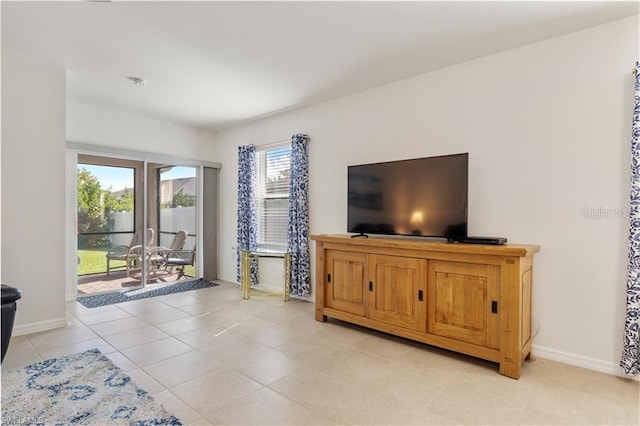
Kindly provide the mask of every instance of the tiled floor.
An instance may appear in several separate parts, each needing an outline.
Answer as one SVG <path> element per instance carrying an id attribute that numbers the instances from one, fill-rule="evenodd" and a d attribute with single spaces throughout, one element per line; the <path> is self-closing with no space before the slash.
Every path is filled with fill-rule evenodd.
<path id="1" fill-rule="evenodd" d="M 275 297 L 253 295 L 252 300 L 240 300 L 239 286 L 223 283 L 217 287 L 92 309 L 86 308 L 75 302 L 67 305 L 69 324 L 66 328 L 14 338 L 2 367 L 4 371 L 44 359 L 97 347 L 131 376 L 138 385 L 145 389 L 187 424 L 434 424 L 639 424 L 639 383 L 542 359 L 525 364 L 521 380 L 500 377 L 494 364 L 385 335 L 336 321 L 320 323 L 313 320 L 313 304 L 299 301 L 284 303 Z"/>

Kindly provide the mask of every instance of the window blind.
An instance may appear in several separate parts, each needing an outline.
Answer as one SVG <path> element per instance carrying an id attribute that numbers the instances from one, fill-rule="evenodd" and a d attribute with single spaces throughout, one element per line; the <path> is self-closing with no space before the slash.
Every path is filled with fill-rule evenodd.
<path id="1" fill-rule="evenodd" d="M 257 182 L 256 195 L 257 231 L 258 247 L 265 249 L 286 249 L 287 242 L 289 187 L 291 164 L 291 146 L 282 146 L 257 152 Z"/>

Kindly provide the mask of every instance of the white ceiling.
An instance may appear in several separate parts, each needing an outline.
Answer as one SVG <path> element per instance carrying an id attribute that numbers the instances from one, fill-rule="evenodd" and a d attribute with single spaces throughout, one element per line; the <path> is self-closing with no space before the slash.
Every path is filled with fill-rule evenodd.
<path id="1" fill-rule="evenodd" d="M 479 2 L 187 2 L 12 2 L 2 1 L 2 50 L 49 60 L 67 69 L 67 96 L 72 100 L 136 111 L 192 126 L 214 130 L 305 104 L 326 100 L 497 52 L 639 13 L 639 2 Z M 134 86 L 125 76 L 136 76 L 149 80 L 146 86 Z"/>

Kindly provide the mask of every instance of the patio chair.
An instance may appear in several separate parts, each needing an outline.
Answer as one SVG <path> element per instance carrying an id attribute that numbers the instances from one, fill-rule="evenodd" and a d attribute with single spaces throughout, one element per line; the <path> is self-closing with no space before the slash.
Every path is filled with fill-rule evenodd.
<path id="1" fill-rule="evenodd" d="M 172 272 L 173 266 L 166 266 L 167 260 L 171 255 L 173 253 L 182 251 L 188 234 L 187 230 L 180 230 L 175 235 L 172 242 L 169 247 L 158 246 L 149 248 L 147 256 L 148 276 L 151 277 L 156 277 L 159 275 L 167 275 Z"/>
<path id="2" fill-rule="evenodd" d="M 185 271 L 185 266 L 193 266 L 195 261 L 195 255 L 196 247 L 195 244 L 193 250 L 182 250 L 172 251 L 168 253 L 165 262 L 165 268 L 170 268 L 171 271 L 174 267 L 178 271 L 178 275 L 177 280 L 180 280 L 181 278 L 186 276 Z"/>
<path id="3" fill-rule="evenodd" d="M 142 230 L 140 229 L 135 232 L 129 245 L 119 245 L 111 248 L 106 255 L 107 265 L 107 276 L 109 275 L 111 270 L 125 268 L 129 277 L 131 271 L 137 268 L 137 264 L 142 252 Z M 148 248 L 152 244 L 154 237 L 154 232 L 152 228 L 148 228 L 146 235 L 146 243 Z M 115 260 L 120 261 L 124 261 L 126 265 L 111 266 L 110 262 Z"/>

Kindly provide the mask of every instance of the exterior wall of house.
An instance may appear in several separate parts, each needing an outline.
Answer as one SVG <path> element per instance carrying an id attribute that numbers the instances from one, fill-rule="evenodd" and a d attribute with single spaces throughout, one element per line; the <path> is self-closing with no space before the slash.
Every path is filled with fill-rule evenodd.
<path id="1" fill-rule="evenodd" d="M 19 300 L 14 329 L 14 335 L 66 325 L 65 301 L 65 254 L 63 249 L 65 242 L 65 205 L 65 70 L 50 64 L 30 60 L 2 51 L 2 233 L 2 282 L 21 289 L 23 299 Z"/>
<path id="2" fill-rule="evenodd" d="M 542 248 L 535 260 L 534 311 L 540 328 L 534 342 L 537 355 L 616 374 L 622 345 L 625 296 L 628 223 L 624 213 L 628 205 L 630 157 L 629 148 L 633 92 L 632 66 L 638 58 L 638 20 L 636 16 L 496 54 L 310 107 L 292 111 L 220 132 L 218 136 L 218 159 L 223 165 L 220 176 L 220 277 L 230 281 L 236 281 L 236 215 L 237 145 L 253 143 L 259 145 L 288 138 L 297 131 L 310 134 L 310 217 L 312 233 L 345 233 L 347 216 L 347 165 L 465 152 L 470 153 L 469 230 L 471 235 L 506 236 L 511 242 L 540 244 Z"/>

